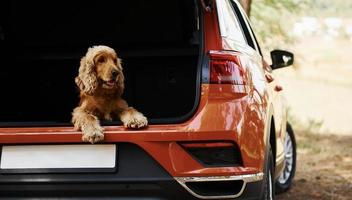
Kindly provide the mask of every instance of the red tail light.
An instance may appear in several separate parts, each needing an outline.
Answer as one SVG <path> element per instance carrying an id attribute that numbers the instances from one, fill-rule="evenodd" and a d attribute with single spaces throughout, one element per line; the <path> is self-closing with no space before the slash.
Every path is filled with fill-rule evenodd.
<path id="1" fill-rule="evenodd" d="M 209 52 L 210 62 L 210 83 L 213 84 L 225 84 L 242 85 L 246 85 L 246 77 L 245 70 L 241 64 L 239 57 L 233 53 L 221 51 L 211 51 Z"/>

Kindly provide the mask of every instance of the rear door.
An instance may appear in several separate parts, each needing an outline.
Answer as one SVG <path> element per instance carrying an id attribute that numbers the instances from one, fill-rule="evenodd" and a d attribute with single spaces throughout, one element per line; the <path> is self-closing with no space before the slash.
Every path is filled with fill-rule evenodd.
<path id="1" fill-rule="evenodd" d="M 272 84 L 268 85 L 265 75 L 269 73 L 270 75 L 270 69 L 265 69 L 261 51 L 254 34 L 251 29 L 249 22 L 240 5 L 237 0 L 217 0 L 218 11 L 221 35 L 223 40 L 223 49 L 229 51 L 240 52 L 240 58 L 242 65 L 249 70 L 251 79 L 251 89 L 248 95 L 248 105 L 245 109 L 249 111 L 245 114 L 248 120 L 245 124 L 246 130 L 244 130 L 246 135 L 254 135 L 264 145 L 268 136 L 268 131 L 264 128 L 269 125 L 271 113 L 271 102 L 274 100 L 273 95 Z"/>
<path id="2" fill-rule="evenodd" d="M 237 0 L 231 0 L 232 4 L 241 23 L 242 28 L 246 36 L 248 44 L 256 53 L 253 53 L 259 56 L 261 61 L 257 60 L 257 65 L 260 69 L 261 73 L 264 73 L 265 78 L 265 83 L 269 89 L 267 92 L 271 95 L 268 95 L 272 98 L 268 101 L 272 104 L 273 108 L 273 113 L 275 122 L 276 134 L 276 163 L 281 163 L 284 153 L 284 148 L 283 141 L 284 135 L 280 134 L 285 130 L 286 121 L 286 117 L 283 100 L 282 101 L 281 91 L 276 80 L 274 78 L 271 67 L 266 62 L 263 58 L 261 50 L 251 26 L 249 20 L 244 11 L 240 5 Z"/>

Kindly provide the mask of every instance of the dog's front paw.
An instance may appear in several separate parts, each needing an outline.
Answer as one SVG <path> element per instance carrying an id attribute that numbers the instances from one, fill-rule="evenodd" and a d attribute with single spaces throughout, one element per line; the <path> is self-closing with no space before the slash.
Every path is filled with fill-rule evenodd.
<path id="1" fill-rule="evenodd" d="M 130 128 L 137 129 L 146 127 L 148 125 L 148 121 L 146 117 L 142 114 L 140 113 L 136 113 L 134 114 L 128 119 L 124 125 L 126 128 Z"/>
<path id="2" fill-rule="evenodd" d="M 89 142 L 93 144 L 99 142 L 103 141 L 104 139 L 103 129 L 101 128 L 90 128 L 92 129 L 85 130 L 83 131 L 82 140 L 85 142 Z"/>

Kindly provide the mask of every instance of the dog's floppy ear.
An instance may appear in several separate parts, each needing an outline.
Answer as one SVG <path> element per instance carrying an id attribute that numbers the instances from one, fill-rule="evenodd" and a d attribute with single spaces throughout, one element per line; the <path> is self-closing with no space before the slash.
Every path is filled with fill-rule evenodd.
<path id="1" fill-rule="evenodd" d="M 117 84 L 119 92 L 118 91 L 119 95 L 122 95 L 124 90 L 124 81 L 125 79 L 123 74 L 122 72 L 119 76 Z M 118 62 L 117 60 L 119 66 L 121 67 L 121 73 L 123 69 L 122 66 L 122 61 L 119 57 L 118 60 Z"/>
<path id="2" fill-rule="evenodd" d="M 121 73 L 119 76 L 117 84 L 118 90 L 118 94 L 121 95 L 123 94 L 124 88 L 124 75 Z"/>
<path id="3" fill-rule="evenodd" d="M 79 74 L 75 79 L 75 81 L 77 85 L 80 89 L 83 92 L 89 95 L 93 95 L 97 89 L 98 87 L 98 82 L 97 78 L 96 73 L 94 70 L 94 63 L 93 59 L 88 59 L 86 55 L 85 57 L 82 58 L 80 62 Z"/>

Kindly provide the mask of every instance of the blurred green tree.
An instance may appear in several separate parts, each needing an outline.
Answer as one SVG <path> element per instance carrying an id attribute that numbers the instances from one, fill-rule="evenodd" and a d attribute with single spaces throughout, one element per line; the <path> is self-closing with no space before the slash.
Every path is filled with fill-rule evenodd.
<path id="1" fill-rule="evenodd" d="M 284 44 L 290 43 L 294 41 L 289 32 L 292 30 L 293 23 L 297 15 L 306 7 L 310 0 L 238 0 L 242 5 L 247 13 L 249 15 L 254 28 L 257 35 L 262 44 L 263 48 L 272 48 L 283 47 Z"/>

